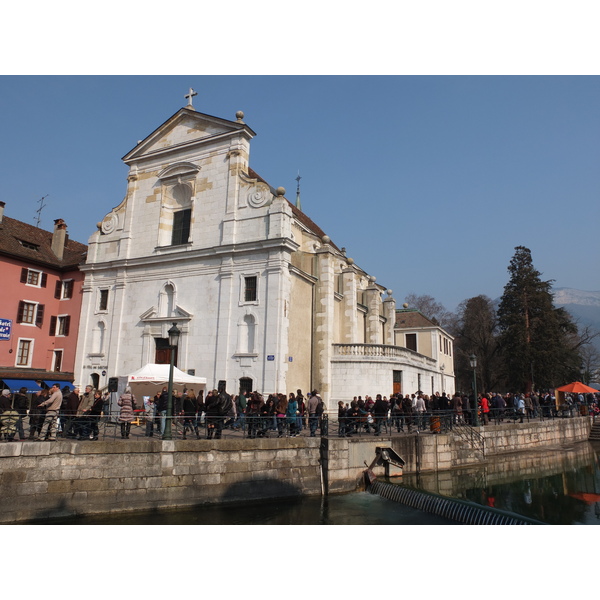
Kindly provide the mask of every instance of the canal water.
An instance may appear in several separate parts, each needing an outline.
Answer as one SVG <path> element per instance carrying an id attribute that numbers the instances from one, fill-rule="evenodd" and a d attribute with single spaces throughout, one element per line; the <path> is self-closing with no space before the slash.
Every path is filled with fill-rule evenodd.
<path id="1" fill-rule="evenodd" d="M 583 442 L 567 448 L 563 447 L 496 457 L 476 469 L 464 469 L 416 475 L 403 475 L 402 485 L 469 501 L 522 515 L 548 524 L 559 525 L 583 524 L 588 525 L 600 525 L 600 444 Z"/>

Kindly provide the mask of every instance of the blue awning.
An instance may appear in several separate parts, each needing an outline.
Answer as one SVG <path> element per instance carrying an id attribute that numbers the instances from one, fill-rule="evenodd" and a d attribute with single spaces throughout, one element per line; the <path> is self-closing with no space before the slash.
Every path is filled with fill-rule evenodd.
<path id="1" fill-rule="evenodd" d="M 20 392 L 19 391 L 21 387 L 27 387 L 27 393 L 34 393 L 42 389 L 36 382 L 32 380 L 10 379 L 2 379 L 6 387 L 8 387 L 12 393 Z"/>
<path id="2" fill-rule="evenodd" d="M 49 387 L 47 388 L 53 387 L 54 383 L 58 383 L 62 391 L 64 387 L 68 387 L 73 392 L 74 388 L 73 384 L 67 381 L 59 381 L 49 380 L 44 382 Z"/>

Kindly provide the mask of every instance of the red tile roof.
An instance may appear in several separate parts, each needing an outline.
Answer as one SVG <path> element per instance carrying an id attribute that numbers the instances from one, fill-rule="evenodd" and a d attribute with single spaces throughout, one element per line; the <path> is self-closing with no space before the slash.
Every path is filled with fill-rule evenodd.
<path id="1" fill-rule="evenodd" d="M 396 316 L 395 329 L 408 329 L 420 327 L 439 327 L 436 324 L 426 317 L 416 309 L 398 309 L 396 312 Z"/>
<path id="2" fill-rule="evenodd" d="M 84 261 L 88 246 L 67 238 L 63 257 L 60 261 L 51 249 L 53 233 L 17 220 L 3 216 L 0 226 L 0 254 L 61 270 L 70 270 L 76 267 Z M 26 247 L 31 245 L 36 248 Z"/>
<path id="3" fill-rule="evenodd" d="M 293 203 L 286 199 L 290 205 L 295 218 L 304 225 L 320 239 L 327 234 L 303 212 L 299 209 Z M 250 167 L 247 172 L 249 176 L 256 179 L 270 187 L 271 191 L 275 196 L 276 190 Z M 339 249 L 331 240 L 330 244 L 339 250 Z"/>

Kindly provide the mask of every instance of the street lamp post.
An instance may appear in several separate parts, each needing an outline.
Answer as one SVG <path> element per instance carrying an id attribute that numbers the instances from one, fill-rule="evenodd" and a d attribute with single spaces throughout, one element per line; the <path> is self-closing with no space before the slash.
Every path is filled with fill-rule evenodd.
<path id="1" fill-rule="evenodd" d="M 479 427 L 478 410 L 477 386 L 476 377 L 477 357 L 473 354 L 469 356 L 470 365 L 473 370 L 473 381 L 474 403 L 474 419 L 473 423 L 475 427 Z"/>
<path id="2" fill-rule="evenodd" d="M 444 387 L 444 377 L 445 363 L 440 366 L 441 374 L 441 382 L 442 394 L 443 394 L 445 390 Z"/>
<path id="3" fill-rule="evenodd" d="M 170 359 L 170 363 L 168 387 L 168 397 L 165 428 L 162 438 L 164 440 L 171 440 L 172 438 L 173 396 L 173 384 L 174 362 L 175 352 L 177 348 L 179 337 L 181 332 L 177 327 L 176 323 L 174 323 L 168 332 L 169 337 Z"/>

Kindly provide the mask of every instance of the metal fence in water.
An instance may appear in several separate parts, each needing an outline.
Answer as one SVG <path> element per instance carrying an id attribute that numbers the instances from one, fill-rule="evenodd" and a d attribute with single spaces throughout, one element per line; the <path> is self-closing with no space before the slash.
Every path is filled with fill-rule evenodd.
<path id="1" fill-rule="evenodd" d="M 379 495 L 384 498 L 407 505 L 407 506 L 464 524 L 477 525 L 518 525 L 541 524 L 545 523 L 516 514 L 480 505 L 467 501 L 445 497 L 430 493 L 380 481 L 376 481 L 367 488 L 371 493 Z"/>

